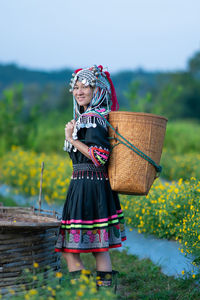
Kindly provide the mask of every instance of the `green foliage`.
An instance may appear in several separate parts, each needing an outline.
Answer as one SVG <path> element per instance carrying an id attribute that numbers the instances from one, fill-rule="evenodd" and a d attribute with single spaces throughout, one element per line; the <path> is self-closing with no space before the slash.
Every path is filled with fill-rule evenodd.
<path id="1" fill-rule="evenodd" d="M 1 140 L 0 155 L 2 155 L 6 150 L 10 148 L 12 144 L 17 144 L 15 145 L 23 144 L 23 142 L 26 137 L 26 132 L 25 127 L 22 121 L 23 105 L 22 86 L 18 85 L 13 87 L 15 88 L 5 90 L 1 99 L 0 100 L 0 132 Z"/>
<path id="2" fill-rule="evenodd" d="M 189 71 L 195 76 L 199 78 L 200 78 L 200 51 L 199 51 L 195 53 L 194 56 L 189 59 L 188 64 Z"/>
<path id="3" fill-rule="evenodd" d="M 200 113 L 200 64 L 199 62 L 200 52 L 197 52 L 189 61 L 189 67 L 187 71 L 181 72 L 176 72 L 169 74 L 161 74 L 157 73 L 157 75 L 154 79 L 154 84 L 148 86 L 148 90 L 144 89 L 145 82 L 142 77 L 132 79 L 132 81 L 129 85 L 128 91 L 124 93 L 129 102 L 132 111 L 140 111 L 163 115 L 170 119 L 177 119 L 184 118 L 199 119 Z"/>
<path id="4" fill-rule="evenodd" d="M 57 109 L 48 111 L 47 106 L 47 94 L 44 93 L 40 98 L 36 99 L 31 105 L 24 96 L 23 86 L 20 84 L 8 89 L 4 91 L 0 101 L 0 134 L 1 138 L 0 151 L 0 156 L 10 149 L 12 145 L 20 145 L 26 148 L 30 148 L 36 151 L 44 151 L 48 152 L 55 151 L 62 151 L 64 136 L 64 129 L 66 122 L 72 119 L 72 103 L 71 96 L 67 91 L 65 96 L 63 93 L 55 105 L 55 108 L 57 104 Z"/>
<path id="5" fill-rule="evenodd" d="M 64 129 L 67 122 L 71 120 L 72 116 L 71 112 L 65 111 L 67 112 L 61 112 L 55 111 L 50 113 L 46 116 L 42 116 L 36 120 L 38 122 L 34 122 L 30 128 L 26 144 L 27 148 L 31 149 L 37 152 L 43 152 L 47 153 L 54 152 L 58 153 L 63 154 L 64 138 Z"/>
<path id="6" fill-rule="evenodd" d="M 16 202 L 11 198 L 9 197 L 5 197 L 1 195 L 0 196 L 0 202 L 1 204 L 2 202 L 3 206 L 17 206 Z"/>
<path id="7" fill-rule="evenodd" d="M 165 150 L 162 155 L 161 164 L 163 168 L 161 175 L 162 178 L 169 180 L 178 180 L 179 178 L 183 178 L 184 180 L 188 179 L 192 177 L 200 178 L 200 154 L 198 153 L 192 153 L 177 155 L 171 153 L 166 150 Z"/>
<path id="8" fill-rule="evenodd" d="M 151 99 L 152 101 L 152 96 L 150 92 L 148 92 L 143 96 L 139 96 L 139 89 L 140 85 L 139 81 L 134 81 L 130 84 L 129 89 L 129 91 L 124 93 L 124 94 L 127 98 L 129 101 L 131 111 L 140 112 L 149 112 L 151 111 L 150 107 Z"/>
<path id="9" fill-rule="evenodd" d="M 161 164 L 163 168 L 161 175 L 161 177 L 170 180 L 177 180 L 182 177 L 185 180 L 193 177 L 200 178 L 200 145 L 199 141 L 200 131 L 200 124 L 196 122 L 187 121 L 182 120 L 175 122 L 169 122 L 167 126 L 166 136 L 165 137 L 164 148 L 161 159 Z"/>
<path id="10" fill-rule="evenodd" d="M 167 151 L 176 155 L 197 152 L 195 153 L 200 153 L 200 123 L 198 122 L 191 121 L 187 120 L 178 120 L 180 121 L 172 122 L 168 122 L 167 127 L 165 139 L 164 143 L 164 147 Z"/>
<path id="11" fill-rule="evenodd" d="M 151 112 L 155 114 L 167 116 L 165 117 L 172 119 L 181 116 L 184 109 L 184 106 L 180 103 L 178 103 L 178 100 L 181 94 L 182 90 L 182 86 L 177 84 L 174 85 L 172 82 L 167 84 L 160 89 L 158 89 L 157 93 L 151 97 L 155 100 L 154 101 L 152 106 L 152 110 Z"/>

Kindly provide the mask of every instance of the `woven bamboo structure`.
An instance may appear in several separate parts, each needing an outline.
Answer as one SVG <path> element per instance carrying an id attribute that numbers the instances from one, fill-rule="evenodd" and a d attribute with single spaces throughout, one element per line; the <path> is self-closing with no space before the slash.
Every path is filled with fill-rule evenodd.
<path id="1" fill-rule="evenodd" d="M 54 251 L 54 247 L 56 240 L 57 233 L 60 222 L 57 218 L 55 212 L 44 210 L 38 210 L 34 208 L 12 207 L 2 207 L 0 209 L 0 291 L 2 294 L 6 294 L 10 288 L 17 290 L 22 283 L 26 283 L 26 279 L 22 277 L 23 270 L 27 268 L 34 274 L 35 270 L 33 265 L 36 261 L 39 265 L 36 271 L 48 272 L 59 269 L 60 261 L 60 256 Z"/>
<path id="2" fill-rule="evenodd" d="M 117 138 L 121 139 L 109 126 L 109 133 L 111 145 L 113 147 L 109 162 L 108 170 L 109 178 L 112 190 L 116 191 L 123 194 L 143 195 L 147 195 L 156 177 L 156 171 L 154 166 L 123 144 L 118 141 Z M 109 115 L 109 121 L 116 131 L 118 132 L 130 142 L 159 165 L 161 156 L 164 139 L 166 128 L 167 119 L 161 116 L 144 113 L 122 112 L 111 112 Z"/>

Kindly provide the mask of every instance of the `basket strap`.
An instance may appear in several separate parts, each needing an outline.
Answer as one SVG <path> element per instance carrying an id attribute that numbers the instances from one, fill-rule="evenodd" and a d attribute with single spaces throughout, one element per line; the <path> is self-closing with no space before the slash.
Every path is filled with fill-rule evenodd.
<path id="1" fill-rule="evenodd" d="M 122 140 L 116 137 L 115 138 L 111 137 L 109 138 L 112 139 L 116 139 L 120 142 L 119 143 L 125 144 L 124 145 L 133 151 L 141 157 L 147 161 L 155 167 L 157 173 L 157 177 L 159 176 L 162 170 L 162 166 L 159 165 L 147 155 L 144 153 L 139 149 L 131 143 L 124 137 L 118 132 L 114 129 L 114 128 L 108 121 L 105 117 L 100 114 L 101 113 L 95 112 L 98 114 L 105 120 L 107 124 Z M 125 141 L 122 141 L 123 140 Z"/>

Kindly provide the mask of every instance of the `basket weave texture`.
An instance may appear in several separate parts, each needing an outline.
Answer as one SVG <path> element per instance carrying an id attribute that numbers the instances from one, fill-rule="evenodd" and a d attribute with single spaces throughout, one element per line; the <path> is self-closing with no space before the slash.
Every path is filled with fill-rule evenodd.
<path id="1" fill-rule="evenodd" d="M 37 212 L 31 208 L 15 207 L 0 207 L 0 294 L 4 295 L 9 294 L 9 289 L 14 289 L 17 293 L 20 289 L 21 284 L 25 284 L 26 288 L 33 288 L 34 282 L 23 276 L 23 269 L 28 268 L 33 275 L 35 271 L 33 265 L 36 261 L 39 265 L 37 270 L 47 277 L 54 270 L 58 270 L 60 265 L 60 258 L 54 250 L 55 245 L 57 238 L 57 234 L 60 224 L 55 215 L 44 212 Z"/>
<path id="2" fill-rule="evenodd" d="M 116 191 L 123 194 L 142 195 L 147 195 L 156 177 L 156 171 L 154 166 L 114 138 L 122 139 L 109 127 L 109 136 L 113 138 L 110 141 L 112 147 L 113 147 L 110 157 L 108 169 L 109 178 L 112 190 Z M 123 112 L 111 112 L 109 115 L 109 122 L 115 129 L 119 133 L 140 150 L 147 155 L 159 165 L 160 161 L 165 134 L 167 121 L 165 117 L 145 113 Z"/>

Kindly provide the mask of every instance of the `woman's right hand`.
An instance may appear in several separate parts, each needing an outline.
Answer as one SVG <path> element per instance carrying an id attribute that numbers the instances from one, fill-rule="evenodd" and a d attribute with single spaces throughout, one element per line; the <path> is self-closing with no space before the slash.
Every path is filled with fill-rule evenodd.
<path id="1" fill-rule="evenodd" d="M 72 120 L 66 124 L 65 129 L 65 138 L 66 140 L 71 139 L 72 139 L 72 134 L 74 130 L 74 127 L 76 123 L 75 120 Z"/>

